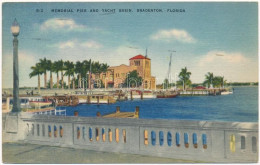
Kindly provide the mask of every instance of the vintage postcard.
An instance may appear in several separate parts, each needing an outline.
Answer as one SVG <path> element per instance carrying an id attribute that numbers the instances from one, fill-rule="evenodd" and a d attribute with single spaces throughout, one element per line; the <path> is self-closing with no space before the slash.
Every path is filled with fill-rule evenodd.
<path id="1" fill-rule="evenodd" d="M 2 163 L 72 163 L 196 163 L 258 163 L 259 146 L 258 132 L 258 2 L 2 2 Z"/>

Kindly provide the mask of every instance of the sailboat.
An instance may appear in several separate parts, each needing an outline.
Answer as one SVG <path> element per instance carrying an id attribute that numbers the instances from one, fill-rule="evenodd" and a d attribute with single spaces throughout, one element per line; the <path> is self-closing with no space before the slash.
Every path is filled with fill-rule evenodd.
<path id="1" fill-rule="evenodd" d="M 163 91 L 157 92 L 157 96 L 155 97 L 160 98 L 175 98 L 179 93 L 174 90 L 165 90 L 167 91 Z M 171 67 L 172 53 L 171 53 L 170 58 L 169 66 L 168 70 L 168 74 L 167 75 L 169 83 L 171 82 L 170 75 L 171 77 Z M 171 52 L 175 52 L 176 51 L 171 51 Z"/>

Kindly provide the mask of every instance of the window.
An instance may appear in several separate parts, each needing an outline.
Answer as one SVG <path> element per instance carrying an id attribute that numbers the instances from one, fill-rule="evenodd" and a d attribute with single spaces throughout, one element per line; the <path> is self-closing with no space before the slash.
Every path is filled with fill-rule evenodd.
<path id="1" fill-rule="evenodd" d="M 93 140 L 92 137 L 92 129 L 93 128 L 89 127 L 89 140 L 92 141 Z"/>
<path id="2" fill-rule="evenodd" d="M 105 130 L 106 129 L 102 128 L 102 139 L 104 143 L 106 139 Z"/>
<path id="3" fill-rule="evenodd" d="M 82 137 L 85 141 L 86 139 L 86 128 L 84 127 L 82 127 Z"/>
<path id="4" fill-rule="evenodd" d="M 184 140 L 185 148 L 188 148 L 189 146 L 189 140 L 188 133 L 184 133 Z"/>
<path id="5" fill-rule="evenodd" d="M 252 139 L 252 152 L 255 153 L 257 152 L 257 144 L 256 137 L 253 136 Z"/>
<path id="6" fill-rule="evenodd" d="M 80 127 L 77 127 L 77 139 L 80 139 Z"/>
<path id="7" fill-rule="evenodd" d="M 60 137 L 63 137 L 63 128 L 64 127 L 60 126 Z"/>
<path id="8" fill-rule="evenodd" d="M 159 138 L 160 142 L 159 140 L 160 146 L 162 146 L 164 142 L 164 136 L 163 131 L 160 131 L 159 134 Z"/>
<path id="9" fill-rule="evenodd" d="M 40 126 L 41 125 L 37 124 L 37 136 L 40 136 Z"/>
<path id="10" fill-rule="evenodd" d="M 120 129 L 116 128 L 115 133 L 116 142 L 118 143 L 119 141 L 119 130 Z"/>
<path id="11" fill-rule="evenodd" d="M 34 135 L 34 131 L 35 127 L 34 129 L 34 124 L 32 124 L 32 135 Z"/>
<path id="12" fill-rule="evenodd" d="M 193 133 L 193 144 L 194 148 L 197 148 L 198 147 L 197 142 L 197 134 L 195 133 Z"/>
<path id="13" fill-rule="evenodd" d="M 146 130 L 144 130 L 144 144 L 147 145 L 148 145 L 148 131 Z"/>
<path id="14" fill-rule="evenodd" d="M 54 124 L 54 136 L 56 139 L 57 135 L 57 128 Z"/>
<path id="15" fill-rule="evenodd" d="M 109 142 L 112 142 L 112 133 L 111 129 L 108 130 Z"/>
<path id="16" fill-rule="evenodd" d="M 134 61 L 135 66 L 140 66 L 140 61 Z"/>
<path id="17" fill-rule="evenodd" d="M 230 138 L 230 150 L 231 152 L 235 152 L 235 148 L 236 150 L 235 145 L 235 135 L 231 135 Z"/>
<path id="18" fill-rule="evenodd" d="M 177 132 L 175 136 L 176 136 L 176 146 L 179 147 L 180 147 L 180 134 Z"/>
<path id="19" fill-rule="evenodd" d="M 96 137 L 96 141 L 99 141 L 99 129 L 97 128 L 95 129 Z"/>
<path id="20" fill-rule="evenodd" d="M 156 144 L 156 134 L 153 130 L 151 133 L 151 135 L 152 145 L 155 146 Z"/>
<path id="21" fill-rule="evenodd" d="M 42 128 L 42 136 L 45 136 L 45 125 L 43 123 Z"/>
<path id="22" fill-rule="evenodd" d="M 126 130 L 124 129 L 122 130 L 124 143 L 126 143 Z"/>
<path id="23" fill-rule="evenodd" d="M 241 149 L 245 149 L 245 136 L 241 136 Z"/>
<path id="24" fill-rule="evenodd" d="M 206 149 L 207 149 L 207 135 L 206 134 L 202 134 L 202 138 L 203 148 Z"/>
<path id="25" fill-rule="evenodd" d="M 48 125 L 48 136 L 51 137 L 51 127 L 52 126 Z"/>
<path id="26" fill-rule="evenodd" d="M 167 134 L 167 140 L 168 146 L 171 146 L 172 144 L 172 135 L 169 131 Z"/>

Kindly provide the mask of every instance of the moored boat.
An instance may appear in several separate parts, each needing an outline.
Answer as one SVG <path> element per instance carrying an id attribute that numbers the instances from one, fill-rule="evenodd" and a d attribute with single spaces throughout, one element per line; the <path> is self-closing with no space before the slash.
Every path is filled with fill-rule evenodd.
<path id="1" fill-rule="evenodd" d="M 179 93 L 178 93 L 174 91 L 159 91 L 161 92 L 157 93 L 157 98 L 173 98 L 177 97 Z"/>
<path id="2" fill-rule="evenodd" d="M 32 107 L 39 107 L 48 106 L 52 104 L 52 101 L 50 101 L 46 99 L 39 97 L 41 98 L 31 98 L 29 101 L 29 105 Z"/>

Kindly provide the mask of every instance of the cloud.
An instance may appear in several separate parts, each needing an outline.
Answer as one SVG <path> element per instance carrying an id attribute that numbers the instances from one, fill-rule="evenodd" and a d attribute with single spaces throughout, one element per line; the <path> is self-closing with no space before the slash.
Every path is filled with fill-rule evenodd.
<path id="1" fill-rule="evenodd" d="M 149 37 L 153 40 L 158 40 L 170 42 L 171 41 L 178 41 L 184 43 L 195 43 L 196 41 L 187 31 L 178 29 L 172 29 L 168 30 L 160 30 L 156 33 L 150 36 L 152 37 Z"/>
<path id="2" fill-rule="evenodd" d="M 75 42 L 73 41 L 66 41 L 68 42 L 63 42 L 58 44 L 58 46 L 60 49 L 69 48 L 74 48 L 75 44 Z"/>
<path id="3" fill-rule="evenodd" d="M 193 62 L 189 64 L 189 69 L 190 69 L 192 73 L 191 78 L 193 82 L 197 82 L 197 83 L 201 82 L 205 79 L 205 75 L 207 72 L 211 72 L 216 76 L 224 76 L 227 81 L 230 82 L 254 82 L 258 81 L 258 62 L 257 60 L 253 60 L 240 52 L 230 52 L 214 50 L 215 51 L 210 51 L 204 55 L 200 56 L 197 56 L 197 58 L 194 58 Z"/>
<path id="4" fill-rule="evenodd" d="M 238 52 L 233 52 L 229 53 L 224 51 L 210 51 L 200 59 L 199 64 L 201 66 L 217 63 L 229 63 L 231 66 L 231 64 L 248 63 L 249 61 L 249 59 L 248 59 L 240 53 Z"/>
<path id="5" fill-rule="evenodd" d="M 98 49 L 104 46 L 100 43 L 96 41 L 92 40 L 84 41 L 80 41 L 76 39 L 71 39 L 73 40 L 67 40 L 69 41 L 62 42 L 55 44 L 49 46 L 49 47 L 53 47 L 58 48 L 62 50 L 75 49 L 75 50 L 80 49 L 88 48 L 89 49 Z"/>
<path id="6" fill-rule="evenodd" d="M 103 46 L 99 43 L 95 41 L 91 40 L 89 41 L 87 41 L 80 44 L 81 47 L 93 48 L 97 49 L 102 47 Z"/>
<path id="7" fill-rule="evenodd" d="M 40 25 L 40 30 L 44 31 L 48 30 L 59 31 L 79 31 L 81 32 L 95 30 L 95 29 L 90 28 L 84 25 L 78 24 L 72 19 L 66 19 L 52 18 L 47 20 Z"/>

